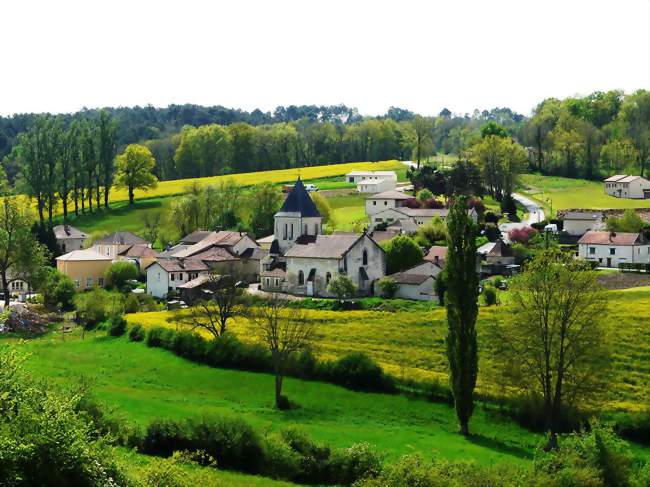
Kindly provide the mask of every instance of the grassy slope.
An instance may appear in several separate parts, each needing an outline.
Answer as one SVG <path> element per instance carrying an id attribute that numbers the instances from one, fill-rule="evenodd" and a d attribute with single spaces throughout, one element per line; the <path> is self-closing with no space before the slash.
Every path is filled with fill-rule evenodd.
<path id="1" fill-rule="evenodd" d="M 643 200 L 616 198 L 605 194 L 602 182 L 574 179 L 552 176 L 543 176 L 531 174 L 526 174 L 521 177 L 524 188 L 519 192 L 529 195 L 541 203 L 549 211 L 552 203 L 553 211 L 560 209 L 577 208 L 605 209 L 612 208 L 643 208 L 650 207 L 650 200 Z"/>
<path id="2" fill-rule="evenodd" d="M 26 364 L 35 374 L 51 379 L 62 386 L 74 385 L 82 374 L 89 379 L 99 399 L 113 406 L 127 417 L 144 425 L 156 417 L 182 418 L 214 413 L 239 417 L 262 429 L 278 429 L 291 425 L 298 425 L 318 440 L 339 447 L 346 447 L 356 442 L 367 441 L 386 453 L 391 461 L 403 454 L 417 452 L 452 459 L 471 459 L 484 464 L 502 461 L 522 462 L 529 457 L 539 437 L 511 423 L 494 419 L 481 409 L 477 409 L 472 420 L 473 437 L 467 440 L 456 433 L 457 428 L 453 409 L 448 406 L 400 396 L 354 392 L 328 384 L 290 379 L 286 380 L 285 393 L 303 407 L 287 412 L 277 412 L 272 407 L 273 382 L 270 375 L 210 368 L 188 362 L 162 350 L 150 349 L 141 343 L 130 343 L 125 338 L 87 337 L 82 341 L 78 335 L 62 341 L 60 336 L 53 335 L 18 345 L 32 354 Z"/>
<path id="3" fill-rule="evenodd" d="M 335 358 L 354 351 L 366 352 L 381 364 L 388 371 L 397 377 L 446 382 L 448 373 L 444 345 L 446 329 L 444 308 L 435 308 L 430 311 L 401 311 L 397 312 L 363 311 L 336 312 L 310 310 L 309 315 L 317 327 L 317 353 L 323 358 Z M 650 314 L 650 288 L 638 288 L 624 291 L 613 291 L 609 293 L 611 316 L 604 321 L 610 333 L 614 352 L 614 364 L 615 374 L 606 408 L 634 411 L 650 407 L 650 397 L 646 394 L 650 387 L 650 329 L 647 318 Z M 481 350 L 479 371 L 479 390 L 496 393 L 495 379 L 489 376 L 491 347 L 485 330 L 488 323 L 493 322 L 500 312 L 507 312 L 505 307 L 489 308 L 481 307 L 478 327 Z M 128 314 L 127 318 L 131 323 L 139 322 L 147 326 L 161 325 L 176 326 L 168 321 L 172 315 L 167 312 Z M 255 340 L 254 334 L 245 320 L 239 320 L 230 327 L 245 340 Z"/>

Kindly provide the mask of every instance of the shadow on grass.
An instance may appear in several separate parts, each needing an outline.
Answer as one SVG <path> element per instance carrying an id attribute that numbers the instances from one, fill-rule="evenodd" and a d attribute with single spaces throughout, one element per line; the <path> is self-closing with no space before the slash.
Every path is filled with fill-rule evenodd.
<path id="1" fill-rule="evenodd" d="M 122 217 L 134 211 L 161 208 L 165 198 L 158 197 L 147 199 L 135 200 L 134 204 L 130 205 L 127 201 L 122 201 L 111 204 L 108 210 L 104 208 L 98 210 L 94 209 L 92 213 L 88 212 L 79 215 L 69 214 L 68 219 L 69 223 L 80 225 L 87 225 L 107 217 Z M 55 223 L 62 223 L 64 217 L 60 216 L 55 219 Z"/>
<path id="2" fill-rule="evenodd" d="M 524 448 L 507 444 L 494 438 L 491 438 L 480 435 L 473 434 L 466 438 L 470 442 L 476 445 L 494 450 L 502 453 L 506 453 L 523 459 L 532 459 L 533 455 L 532 452 Z"/>

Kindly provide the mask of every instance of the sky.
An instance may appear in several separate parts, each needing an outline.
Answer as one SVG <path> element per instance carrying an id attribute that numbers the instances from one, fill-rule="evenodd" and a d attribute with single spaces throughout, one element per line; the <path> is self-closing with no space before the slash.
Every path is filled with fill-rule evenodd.
<path id="1" fill-rule="evenodd" d="M 370 0 L 202 0 L 122 0 L 48 1 L 24 0 L 2 2 L 0 15 L 0 115 L 28 112 L 73 112 L 85 107 L 182 104 L 221 105 L 234 108 L 271 110 L 281 104 L 344 104 L 358 108 L 363 115 L 380 115 L 393 105 L 432 116 L 445 107 L 456 113 L 506 106 L 526 115 L 544 98 L 583 95 L 598 90 L 621 89 L 627 92 L 650 87 L 650 0 L 475 0 Z"/>

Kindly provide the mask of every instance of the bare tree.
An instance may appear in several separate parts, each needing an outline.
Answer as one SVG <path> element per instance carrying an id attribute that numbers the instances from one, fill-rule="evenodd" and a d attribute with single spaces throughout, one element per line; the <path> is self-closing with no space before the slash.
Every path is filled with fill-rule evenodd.
<path id="1" fill-rule="evenodd" d="M 313 326 L 308 320 L 304 311 L 290 307 L 288 299 L 281 295 L 273 294 L 267 301 L 249 310 L 249 320 L 256 330 L 260 339 L 271 353 L 275 377 L 275 405 L 277 409 L 283 409 L 285 401 L 282 395 L 282 385 L 287 365 L 292 355 L 307 349 L 313 338 Z"/>
<path id="2" fill-rule="evenodd" d="M 179 311 L 174 318 L 177 323 L 188 326 L 193 331 L 199 329 L 204 329 L 216 338 L 222 336 L 227 330 L 228 321 L 243 313 L 243 289 L 238 286 L 239 280 L 236 275 L 220 275 L 211 270 L 203 287 L 202 298 L 193 303 L 187 311 Z"/>
<path id="3" fill-rule="evenodd" d="M 160 233 L 161 217 L 161 212 L 146 212 L 143 217 L 143 234 L 144 238 L 154 246 L 155 245 Z"/>
<path id="4" fill-rule="evenodd" d="M 529 265 L 526 272 L 514 280 L 511 291 L 512 308 L 508 308 L 508 315 L 491 329 L 496 347 L 494 358 L 499 370 L 511 385 L 522 392 L 542 399 L 545 426 L 550 436 L 547 448 L 556 448 L 557 436 L 563 410 L 567 405 L 592 404 L 606 388 L 609 354 L 606 335 L 601 325 L 607 309 L 606 296 L 595 275 L 584 263 L 553 248 L 540 253 Z"/>

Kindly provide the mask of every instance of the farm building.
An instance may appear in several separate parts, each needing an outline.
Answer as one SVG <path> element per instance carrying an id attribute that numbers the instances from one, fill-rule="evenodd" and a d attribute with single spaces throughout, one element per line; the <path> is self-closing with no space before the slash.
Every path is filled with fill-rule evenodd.
<path id="1" fill-rule="evenodd" d="M 437 276 L 442 272 L 442 268 L 438 265 L 430 261 L 425 261 L 402 272 L 393 274 L 386 276 L 397 284 L 397 290 L 394 296 L 396 298 L 418 300 L 432 300 L 436 298 L 435 288 L 434 286 Z M 379 295 L 379 289 L 375 289 Z"/>
<path id="2" fill-rule="evenodd" d="M 567 211 L 563 216 L 563 231 L 572 236 L 583 236 L 587 231 L 596 230 L 602 229 L 604 217 L 602 212 L 596 211 Z"/>
<path id="3" fill-rule="evenodd" d="M 397 181 L 397 174 L 393 171 L 353 171 L 345 175 L 346 182 L 357 184 L 357 191 L 360 193 L 379 193 L 395 189 Z"/>
<path id="4" fill-rule="evenodd" d="M 599 231 L 590 231 L 581 237 L 578 243 L 578 254 L 580 258 L 592 261 L 597 261 L 601 266 L 608 267 L 617 267 L 622 263 L 650 263 L 650 243 L 644 238 L 643 234 L 631 233 Z"/>
<path id="5" fill-rule="evenodd" d="M 426 224 L 437 217 L 445 220 L 449 212 L 448 208 L 418 208 L 397 207 L 386 209 L 368 216 L 371 218 L 370 228 L 373 229 L 384 224 L 390 227 L 399 222 L 399 225 L 405 233 L 414 233 L 418 227 Z M 475 223 L 478 217 L 476 210 L 473 208 L 468 212 Z M 412 225 L 405 225 L 404 221 L 410 222 Z"/>
<path id="6" fill-rule="evenodd" d="M 604 179 L 604 187 L 605 193 L 618 198 L 643 199 L 650 199 L 650 181 L 640 176 L 617 175 Z"/>

